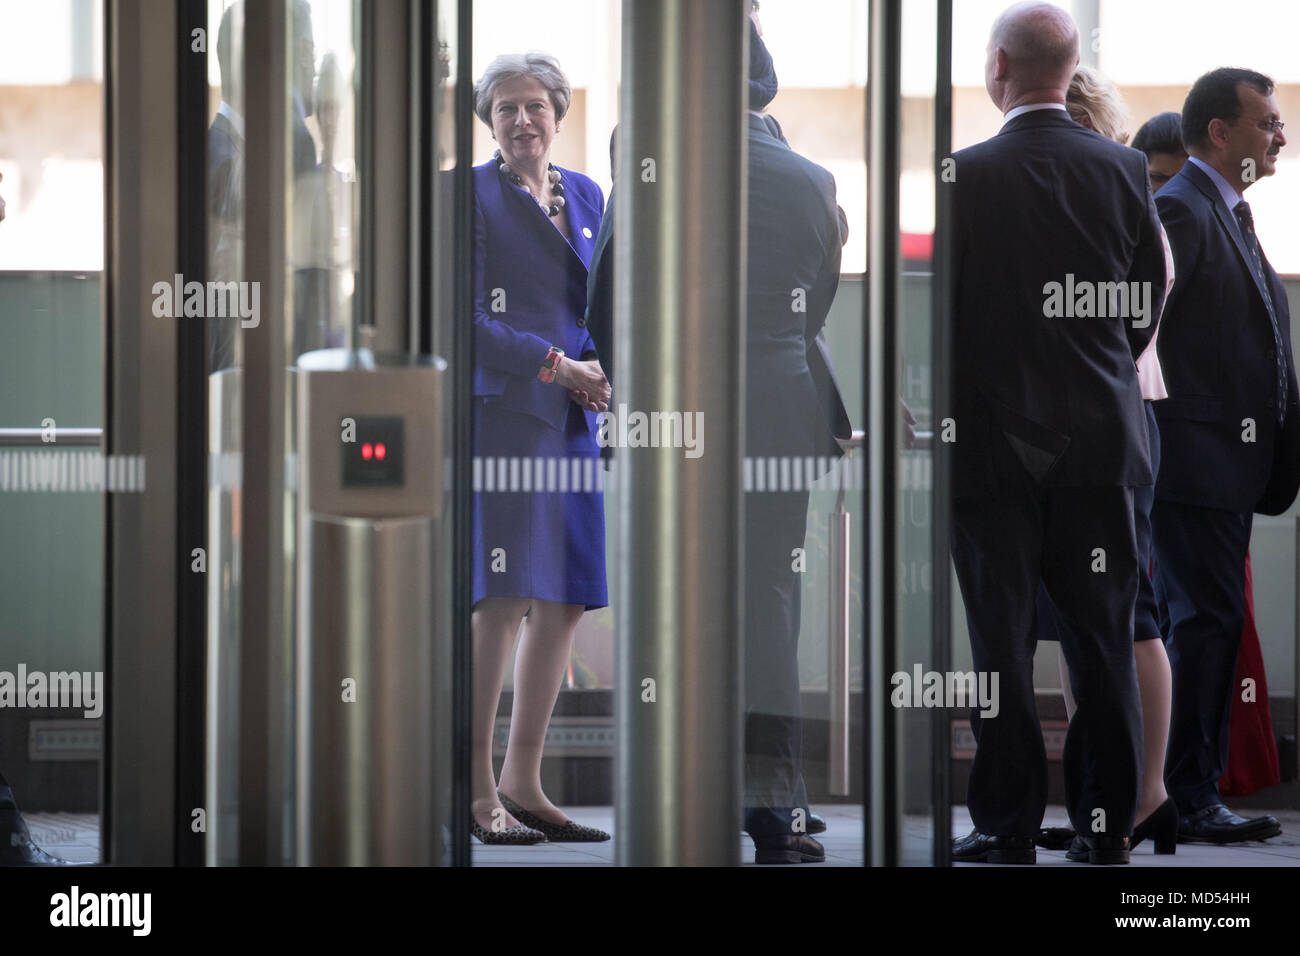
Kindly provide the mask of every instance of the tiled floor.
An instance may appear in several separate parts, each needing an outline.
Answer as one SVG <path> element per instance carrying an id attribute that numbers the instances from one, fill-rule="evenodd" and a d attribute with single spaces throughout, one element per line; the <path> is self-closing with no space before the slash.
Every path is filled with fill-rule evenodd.
<path id="1" fill-rule="evenodd" d="M 508 847 L 486 846 L 474 840 L 472 844 L 472 857 L 474 866 L 612 866 L 614 862 L 614 844 L 613 840 L 599 844 L 542 844 L 525 847 Z M 862 862 L 862 831 L 860 807 L 847 805 L 813 807 L 815 812 L 827 819 L 828 831 L 815 837 L 824 846 L 826 853 L 826 866 L 860 866 Z M 564 809 L 576 822 L 613 832 L 613 807 L 576 807 Z M 748 838 L 738 833 L 741 862 L 747 866 L 753 866 L 754 846 Z"/>
<path id="2" fill-rule="evenodd" d="M 1283 834 L 1267 841 L 1231 846 L 1180 844 L 1175 855 L 1156 857 L 1151 843 L 1145 843 L 1132 853 L 1131 865 L 1177 867 L 1200 866 L 1300 866 L 1300 810 L 1253 811 L 1251 815 L 1270 812 L 1282 822 Z M 472 841 L 473 862 L 477 866 L 612 866 L 614 861 L 614 844 L 547 844 L 528 847 L 492 847 Z M 35 842 L 48 852 L 76 862 L 97 860 L 99 816 L 93 814 L 33 813 L 25 814 Z M 827 805 L 813 808 L 828 821 L 828 831 L 816 837 L 826 848 L 826 866 L 860 866 L 863 860 L 861 807 L 849 805 Z M 903 863 L 910 865 L 928 865 L 931 852 L 931 827 L 926 817 L 907 817 L 903 835 Z M 565 810 L 578 822 L 613 832 L 613 809 L 608 807 L 579 807 Z M 966 806 L 953 807 L 953 835 L 963 836 L 972 828 Z M 1072 866 L 1063 852 L 1038 850 L 1037 865 Z M 1063 807 L 1048 807 L 1044 826 L 1068 825 Z M 741 862 L 754 866 L 752 841 L 738 834 Z"/>
<path id="3" fill-rule="evenodd" d="M 1246 816 L 1257 816 L 1271 813 L 1282 825 L 1282 834 L 1266 841 L 1220 846 L 1205 844 L 1179 844 L 1173 856 L 1155 856 L 1153 845 L 1148 840 L 1131 853 L 1130 865 L 1152 867 L 1227 867 L 1256 866 L 1300 866 L 1300 810 L 1257 810 L 1241 811 Z M 973 828 L 966 806 L 954 806 L 953 811 L 953 832 L 955 836 L 965 836 Z M 1036 865 L 1080 866 L 1066 859 L 1064 851 L 1050 851 L 1038 849 Z M 1043 826 L 1069 826 L 1064 807 L 1048 806 Z M 987 864 L 959 864 L 963 866 L 981 867 Z"/>

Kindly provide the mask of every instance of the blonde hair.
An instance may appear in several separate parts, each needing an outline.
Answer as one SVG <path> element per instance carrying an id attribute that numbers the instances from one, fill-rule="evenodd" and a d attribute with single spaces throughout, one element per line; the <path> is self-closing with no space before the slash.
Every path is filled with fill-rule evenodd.
<path id="1" fill-rule="evenodd" d="M 1073 120 L 1122 145 L 1128 143 L 1129 135 L 1125 128 L 1126 112 L 1122 98 L 1114 84 L 1095 70 L 1081 65 L 1076 69 L 1069 84 L 1066 97 L 1066 109 Z"/>

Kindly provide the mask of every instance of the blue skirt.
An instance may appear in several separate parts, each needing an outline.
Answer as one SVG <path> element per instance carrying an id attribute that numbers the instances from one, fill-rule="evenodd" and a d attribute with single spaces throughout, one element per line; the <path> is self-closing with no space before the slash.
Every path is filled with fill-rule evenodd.
<path id="1" fill-rule="evenodd" d="M 607 606 L 603 493 L 596 488 L 600 475 L 599 446 L 580 408 L 573 403 L 562 434 L 536 418 L 476 399 L 474 416 L 473 573 L 472 603 L 491 597 L 529 598 L 584 606 L 587 610 Z"/>

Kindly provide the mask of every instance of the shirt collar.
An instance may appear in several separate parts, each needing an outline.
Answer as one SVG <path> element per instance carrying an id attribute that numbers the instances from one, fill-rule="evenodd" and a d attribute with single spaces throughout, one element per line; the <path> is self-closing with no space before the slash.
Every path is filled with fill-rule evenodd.
<path id="1" fill-rule="evenodd" d="M 232 106 L 223 99 L 220 103 L 217 111 L 218 115 L 224 116 L 231 124 L 235 131 L 241 139 L 245 139 L 244 122 L 244 117 Z"/>
<path id="2" fill-rule="evenodd" d="M 1205 173 L 1215 185 L 1229 211 L 1234 211 L 1237 204 L 1242 201 L 1243 197 L 1219 171 L 1199 158 L 1189 156 L 1189 161 L 1193 163 Z"/>
<path id="3" fill-rule="evenodd" d="M 1019 106 L 1011 110 L 1004 115 L 1004 124 L 1025 113 L 1032 111 L 1047 109 L 1057 109 L 1065 111 L 1066 107 L 1061 103 L 1036 103 Z"/>

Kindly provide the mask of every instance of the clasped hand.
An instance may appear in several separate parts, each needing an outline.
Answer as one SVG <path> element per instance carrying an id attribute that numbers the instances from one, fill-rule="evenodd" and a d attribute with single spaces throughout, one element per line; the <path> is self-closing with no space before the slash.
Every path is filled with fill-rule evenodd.
<path id="1" fill-rule="evenodd" d="M 568 390 L 572 400 L 588 411 L 602 412 L 607 410 L 611 394 L 611 387 L 605 376 L 598 359 L 579 361 L 563 358 L 557 371 L 556 381 Z"/>

